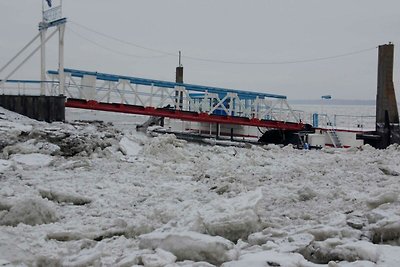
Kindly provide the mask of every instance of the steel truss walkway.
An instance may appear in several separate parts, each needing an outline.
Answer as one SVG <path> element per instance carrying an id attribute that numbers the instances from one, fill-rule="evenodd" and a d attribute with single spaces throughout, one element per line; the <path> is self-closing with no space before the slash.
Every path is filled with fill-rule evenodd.
<path id="1" fill-rule="evenodd" d="M 68 98 L 66 103 L 66 107 L 82 108 L 153 116 L 166 117 L 188 121 L 242 125 L 293 130 L 301 130 L 303 126 L 290 108 L 286 100 L 286 96 L 264 93 L 260 93 L 237 90 L 155 80 L 70 69 L 65 69 L 66 81 L 65 91 Z M 49 71 L 48 75 L 56 82 L 58 78 L 58 71 Z M 57 88 L 51 90 L 56 93 Z"/>
<path id="2" fill-rule="evenodd" d="M 187 121 L 252 126 L 288 130 L 302 130 L 304 126 L 288 104 L 285 96 L 265 93 L 261 93 L 196 85 L 183 83 L 178 83 L 124 76 L 70 69 L 65 69 L 65 86 L 63 90 L 67 98 L 66 107 L 116 112 L 163 117 Z M 46 95 L 57 95 L 62 94 L 59 84 L 59 71 L 48 71 L 49 81 L 46 86 Z M 25 94 L 26 83 L 22 81 L 11 81 L 15 84 L 23 85 Z"/>

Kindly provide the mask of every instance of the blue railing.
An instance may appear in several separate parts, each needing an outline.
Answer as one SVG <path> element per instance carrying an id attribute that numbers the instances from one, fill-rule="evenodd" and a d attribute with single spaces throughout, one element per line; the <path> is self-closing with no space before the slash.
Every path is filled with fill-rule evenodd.
<path id="1" fill-rule="evenodd" d="M 85 75 L 89 75 L 94 76 L 99 80 L 117 82 L 122 79 L 123 80 L 129 80 L 133 84 L 161 87 L 162 88 L 174 88 L 177 86 L 183 86 L 187 90 L 201 92 L 205 92 L 218 94 L 218 95 L 230 93 L 236 93 L 240 99 L 246 99 L 266 98 L 287 99 L 287 97 L 283 95 L 279 95 L 275 94 L 254 92 L 242 90 L 230 89 L 214 87 L 198 85 L 183 83 L 178 83 L 166 81 L 157 80 L 134 77 L 117 75 L 86 71 L 71 69 L 65 69 L 65 72 L 70 74 L 72 77 L 76 77 L 81 78 Z M 49 74 L 58 75 L 58 71 L 53 71 L 48 71 Z"/>

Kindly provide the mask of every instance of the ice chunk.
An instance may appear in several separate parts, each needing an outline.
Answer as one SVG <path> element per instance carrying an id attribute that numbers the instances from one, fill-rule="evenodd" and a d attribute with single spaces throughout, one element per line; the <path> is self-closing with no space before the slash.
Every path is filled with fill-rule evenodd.
<path id="1" fill-rule="evenodd" d="M 124 257 L 117 260 L 116 266 L 119 267 L 129 267 L 140 264 L 141 262 L 141 257 L 144 253 L 136 251 L 135 250 L 132 254 L 125 256 Z M 149 253 L 152 251 L 147 251 L 145 252 Z"/>
<path id="2" fill-rule="evenodd" d="M 63 232 L 49 233 L 47 235 L 47 239 L 52 239 L 63 242 L 83 239 L 88 238 L 88 235 L 86 235 L 82 233 L 78 232 L 67 231 Z"/>
<path id="3" fill-rule="evenodd" d="M 7 157 L 7 159 L 10 155 L 15 154 L 25 154 L 38 153 L 39 151 L 34 145 L 34 143 L 37 141 L 33 139 L 27 141 L 26 142 L 14 144 L 15 145 L 8 146 L 3 149 L 3 155 Z"/>
<path id="4" fill-rule="evenodd" d="M 377 207 L 383 204 L 388 203 L 396 202 L 397 201 L 399 197 L 399 193 L 397 192 L 385 192 L 377 196 L 366 201 L 368 207 L 372 209 Z"/>
<path id="5" fill-rule="evenodd" d="M 144 156 L 156 157 L 160 160 L 167 160 L 173 162 L 179 162 L 185 160 L 187 156 L 188 151 L 181 149 L 186 145 L 186 141 L 177 139 L 175 135 L 169 134 L 164 134 L 160 136 L 152 139 L 146 142 L 142 150 Z"/>
<path id="6" fill-rule="evenodd" d="M 382 166 L 378 168 L 386 175 L 391 176 L 398 176 L 400 175 L 399 172 L 396 171 L 389 168 L 390 167 L 385 166 Z"/>
<path id="7" fill-rule="evenodd" d="M 260 189 L 231 199 L 220 198 L 212 202 L 200 212 L 200 216 L 208 234 L 213 235 L 221 236 L 235 242 L 239 239 L 247 239 L 249 235 L 260 230 L 261 230 L 261 225 L 257 210 L 258 204 L 262 198 L 262 193 Z"/>
<path id="8" fill-rule="evenodd" d="M 96 241 L 100 241 L 104 239 L 113 238 L 113 237 L 127 235 L 127 229 L 125 228 L 113 228 L 105 230 L 80 232 L 68 231 L 49 233 L 47 235 L 47 239 L 53 239 L 59 241 L 63 241 L 63 242 L 75 240 L 87 239 Z"/>
<path id="9" fill-rule="evenodd" d="M 321 241 L 338 236 L 340 236 L 341 233 L 339 228 L 330 226 L 319 226 L 308 230 L 308 232 L 314 236 L 316 241 Z"/>
<path id="10" fill-rule="evenodd" d="M 266 242 L 272 238 L 268 235 L 266 235 L 261 232 L 257 232 L 248 236 L 248 240 L 249 244 L 254 245 L 262 245 L 266 243 L 268 243 Z"/>
<path id="11" fill-rule="evenodd" d="M 375 223 L 376 223 L 386 218 L 387 218 L 387 213 L 382 210 L 378 208 L 379 209 L 375 209 L 366 214 L 366 219 L 367 217 L 368 223 L 372 224 Z"/>
<path id="12" fill-rule="evenodd" d="M 247 240 L 248 236 L 253 233 L 261 230 L 260 220 L 257 214 L 253 210 L 247 209 L 249 210 L 240 211 L 232 213 L 227 213 L 215 214 L 211 216 L 207 215 L 203 220 L 204 225 L 206 228 L 208 234 L 216 236 L 221 236 L 235 242 L 240 239 L 244 239 Z"/>
<path id="13" fill-rule="evenodd" d="M 314 241 L 314 236 L 310 234 L 306 233 L 300 233 L 298 234 L 292 235 L 288 237 L 288 246 L 286 249 L 286 251 L 293 251 L 306 247 L 312 242 Z"/>
<path id="14" fill-rule="evenodd" d="M 11 165 L 11 161 L 5 160 L 0 159 L 0 173 L 5 171 L 9 168 L 10 168 L 12 164 Z"/>
<path id="15" fill-rule="evenodd" d="M 281 146 L 276 144 L 267 144 L 269 145 L 264 145 L 263 148 L 267 150 L 273 150 L 277 151 L 281 150 Z"/>
<path id="16" fill-rule="evenodd" d="M 39 189 L 39 194 L 44 198 L 48 198 L 46 199 L 60 203 L 66 202 L 64 203 L 71 203 L 75 205 L 83 205 L 88 204 L 92 202 L 92 200 L 86 197 L 76 194 L 72 193 L 68 193 L 58 192 L 53 190 Z"/>
<path id="17" fill-rule="evenodd" d="M 102 252 L 97 250 L 97 248 L 93 248 L 95 249 L 87 250 L 83 250 L 77 255 L 71 256 L 64 259 L 61 266 L 66 267 L 74 267 L 95 266 L 101 266 L 101 260 Z"/>
<path id="18" fill-rule="evenodd" d="M 1 121 L 1 125 L 0 125 L 2 130 L 13 134 L 14 136 L 18 136 L 23 132 L 27 133 L 31 132 L 33 128 L 32 125 L 26 125 L 24 124 L 11 121 Z"/>
<path id="19" fill-rule="evenodd" d="M 88 159 L 82 158 L 83 159 L 72 161 L 68 161 L 62 164 L 57 167 L 57 170 L 71 170 L 75 169 L 80 168 L 90 169 L 91 165 L 91 163 Z"/>
<path id="20" fill-rule="evenodd" d="M 224 262 L 236 259 L 237 257 L 237 253 L 232 242 L 221 237 L 214 237 L 194 232 L 186 232 L 178 232 L 162 233 L 155 232 L 139 236 L 139 248 L 144 249 L 153 249 L 160 248 L 172 253 L 181 261 L 185 260 L 204 261 L 218 265 Z"/>
<path id="21" fill-rule="evenodd" d="M 298 190 L 299 200 L 302 201 L 307 201 L 312 199 L 317 196 L 316 192 L 309 187 L 307 186 Z"/>
<path id="22" fill-rule="evenodd" d="M 133 141 L 127 137 L 123 137 L 120 142 L 119 145 L 119 147 L 122 153 L 127 156 L 134 156 L 138 155 L 139 151 L 141 150 L 141 146 L 137 143 Z"/>
<path id="23" fill-rule="evenodd" d="M 46 256 L 40 255 L 36 260 L 36 264 L 34 265 L 40 267 L 44 266 L 55 267 L 62 266 L 61 261 L 61 259 L 57 256 Z"/>
<path id="24" fill-rule="evenodd" d="M 11 207 L 10 211 L 4 215 L 4 217 L 0 219 L 0 224 L 3 225 L 17 226 L 20 222 L 29 225 L 47 224 L 54 222 L 58 220 L 54 209 L 49 202 L 41 199 L 35 198 L 30 199 L 25 199 L 19 202 L 15 205 Z"/>
<path id="25" fill-rule="evenodd" d="M 368 261 L 363 261 L 357 260 L 359 261 L 351 262 L 347 262 L 345 261 L 337 263 L 338 262 L 332 261 L 329 262 L 327 267 L 376 267 L 380 266 L 372 262 Z"/>
<path id="26" fill-rule="evenodd" d="M 332 261 L 348 261 L 346 262 L 364 261 L 377 262 L 381 260 L 380 249 L 378 246 L 375 246 L 371 243 L 365 241 L 349 242 L 349 240 L 330 239 L 320 242 L 313 242 L 303 250 L 301 252 L 307 260 L 315 263 L 322 264 L 326 264 Z"/>
<path id="27" fill-rule="evenodd" d="M 167 265 L 164 267 L 216 267 L 216 266 L 206 262 L 200 262 L 186 261 L 182 261 L 184 262 L 179 262 L 172 264 Z"/>
<path id="28" fill-rule="evenodd" d="M 167 264 L 171 264 L 175 262 L 177 258 L 176 256 L 169 252 L 158 248 L 155 250 L 155 254 L 146 254 L 142 255 L 142 262 L 145 267 L 163 267 L 167 265 Z"/>
<path id="29" fill-rule="evenodd" d="M 12 160 L 17 163 L 25 165 L 29 167 L 44 167 L 49 165 L 53 161 L 53 157 L 48 155 L 38 153 L 35 153 L 31 154 L 17 154 L 12 156 L 11 159 Z"/>
<path id="30" fill-rule="evenodd" d="M 308 267 L 313 267 L 313 266 L 317 267 L 317 265 L 311 263 L 306 261 L 300 254 L 294 253 L 282 253 L 270 251 L 264 251 L 262 252 L 252 253 L 246 254 L 240 257 L 238 261 L 227 262 L 221 265 L 221 267 L 263 267 L 272 266 L 297 267 L 301 266 Z"/>
<path id="31" fill-rule="evenodd" d="M 14 266 L 12 263 L 6 260 L 0 259 L 0 266 L 3 267 L 10 267 Z"/>
<path id="32" fill-rule="evenodd" d="M 9 202 L 5 200 L 0 198 L 0 211 L 5 210 L 9 211 L 10 210 L 12 206 Z"/>
<path id="33" fill-rule="evenodd" d="M 336 250 L 339 255 L 342 255 L 342 258 L 346 258 L 346 261 L 354 261 L 350 259 L 352 258 L 356 260 L 351 263 L 338 264 L 338 266 L 343 267 L 362 267 L 373 266 L 386 267 L 399 266 L 400 262 L 399 257 L 400 251 L 400 247 L 396 246 L 380 245 L 373 244 L 369 242 L 365 241 L 359 241 L 355 242 L 352 242 L 339 246 Z"/>
<path id="34" fill-rule="evenodd" d="M 368 221 L 366 217 L 364 216 L 360 216 L 356 214 L 352 214 L 350 215 L 347 216 L 346 224 L 355 229 L 361 230 L 360 229 L 367 225 Z"/>
<path id="35" fill-rule="evenodd" d="M 51 155 L 55 155 L 59 153 L 61 149 L 58 145 L 47 142 L 37 142 L 35 146 L 39 149 L 40 153 Z"/>
<path id="36" fill-rule="evenodd" d="M 39 142 L 35 139 L 31 139 L 27 141 L 22 143 L 18 143 L 14 145 L 5 147 L 3 151 L 3 154 L 7 157 L 13 154 L 28 154 L 37 153 L 44 154 L 53 155 L 57 154 L 60 150 L 60 146 L 47 142 Z"/>
<path id="37" fill-rule="evenodd" d="M 377 244 L 386 242 L 391 241 L 400 241 L 400 222 L 396 220 L 396 222 L 387 223 L 387 224 L 380 226 L 373 227 L 371 231 L 372 238 L 372 242 Z"/>

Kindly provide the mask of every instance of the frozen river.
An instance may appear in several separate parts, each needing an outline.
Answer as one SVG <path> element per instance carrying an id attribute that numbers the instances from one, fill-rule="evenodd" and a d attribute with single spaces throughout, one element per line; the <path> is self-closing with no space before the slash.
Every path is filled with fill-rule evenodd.
<path id="1" fill-rule="evenodd" d="M 68 110 L 66 123 L 43 123 L 0 109 L 0 266 L 166 266 L 173 267 L 184 266 L 265 267 L 269 266 L 296 267 L 339 267 L 400 266 L 400 182 L 400 149 L 396 144 L 384 150 L 377 150 L 369 146 L 348 149 L 296 150 L 291 147 L 265 146 L 232 147 L 204 146 L 179 140 L 170 134 L 152 138 L 135 131 L 135 124 L 144 119 L 139 117 L 107 114 L 90 111 Z M 111 123 L 72 121 L 75 119 L 103 120 Z M 364 107 L 360 114 L 370 115 L 374 108 Z"/>

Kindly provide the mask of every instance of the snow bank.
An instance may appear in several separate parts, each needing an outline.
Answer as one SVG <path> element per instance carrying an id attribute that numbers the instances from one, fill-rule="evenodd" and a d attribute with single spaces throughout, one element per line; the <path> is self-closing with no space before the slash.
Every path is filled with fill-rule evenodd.
<path id="1" fill-rule="evenodd" d="M 162 233 L 155 232 L 139 236 L 139 248 L 144 249 L 153 249 L 160 248 L 172 253 L 181 261 L 185 260 L 200 261 L 205 261 L 214 264 L 220 264 L 224 262 L 236 259 L 237 255 L 237 252 L 234 247 L 233 243 L 221 237 L 214 237 L 194 232 L 180 232 Z"/>
<path id="2" fill-rule="evenodd" d="M 11 207 L 10 211 L 5 214 L 0 220 L 0 225 L 16 226 L 20 223 L 31 225 L 46 224 L 54 222 L 58 220 L 54 209 L 49 202 L 41 199 L 34 198 L 30 199 L 25 199 L 18 202 L 18 203 Z"/>
<path id="3" fill-rule="evenodd" d="M 39 193 L 43 198 L 47 198 L 48 200 L 53 201 L 60 203 L 71 203 L 75 205 L 83 205 L 88 204 L 92 202 L 92 200 L 86 197 L 76 194 L 72 193 L 68 193 L 58 192 L 53 190 L 39 189 Z"/>

